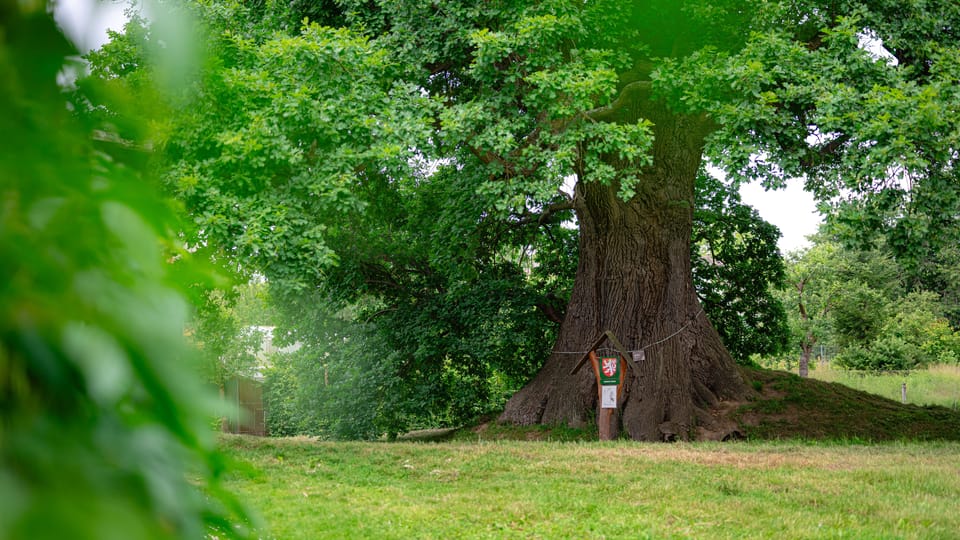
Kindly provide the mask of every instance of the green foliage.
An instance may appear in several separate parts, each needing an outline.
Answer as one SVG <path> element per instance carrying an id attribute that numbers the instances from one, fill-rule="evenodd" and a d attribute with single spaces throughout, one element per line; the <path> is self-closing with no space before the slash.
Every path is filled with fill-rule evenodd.
<path id="1" fill-rule="evenodd" d="M 214 245 L 230 258 L 260 269 L 276 284 L 300 290 L 319 280 L 324 269 L 337 261 L 337 254 L 328 246 L 328 230 L 346 216 L 367 206 L 355 174 L 372 182 L 400 182 L 409 175 L 407 160 L 424 135 L 423 115 L 431 105 L 413 86 L 395 81 L 403 68 L 390 60 L 382 50 L 351 33 L 310 24 L 293 36 L 260 28 L 258 33 L 248 33 L 234 11 L 220 12 L 213 6 L 193 6 L 194 13 L 210 27 L 207 66 L 170 106 L 176 110 L 161 127 L 155 145 L 164 150 L 164 176 L 169 189 L 189 208 L 195 225 L 190 240 L 200 245 Z M 135 18 L 107 49 L 90 55 L 95 77 L 116 76 L 132 84 L 124 71 L 129 55 L 144 59 L 140 70 L 150 72 L 147 51 L 156 46 L 156 38 Z"/>
<path id="2" fill-rule="evenodd" d="M 935 293 L 913 293 L 897 301 L 895 306 L 891 306 L 893 313 L 881 321 L 882 327 L 875 335 L 861 340 L 835 358 L 838 365 L 852 369 L 871 370 L 900 370 L 922 368 L 935 364 L 956 363 L 960 353 L 960 333 L 954 332 L 943 315 Z"/>
<path id="3" fill-rule="evenodd" d="M 960 330 L 960 243 L 952 246 L 944 246 L 938 250 L 930 257 L 923 258 L 920 263 L 921 280 L 923 284 L 922 289 L 933 291 L 938 294 L 945 316 L 954 330 Z"/>
<path id="4" fill-rule="evenodd" d="M 832 321 L 834 331 L 841 346 L 845 346 L 869 342 L 876 339 L 880 336 L 883 324 L 889 315 L 889 308 L 888 301 L 883 292 L 856 281 L 847 281 L 842 286 L 833 306 Z"/>
<path id="5" fill-rule="evenodd" d="M 629 88 L 646 83 L 678 113 L 710 114 L 716 129 L 706 153 L 736 177 L 761 178 L 771 185 L 788 175 L 808 174 L 811 188 L 824 198 L 840 192 L 872 194 L 885 185 L 891 167 L 928 176 L 932 165 L 948 170 L 950 114 L 938 114 L 957 98 L 949 78 L 955 67 L 952 36 L 956 10 L 942 1 L 909 8 L 907 21 L 891 7 L 757 5 L 742 1 L 673 6 L 660 2 L 499 2 L 444 2 L 420 5 L 386 0 L 377 2 L 344 1 L 312 8 L 302 4 L 201 2 L 193 7 L 210 32 L 208 48 L 215 55 L 191 93 L 201 98 L 179 116 L 165 143 L 173 166 L 169 179 L 198 221 L 204 237 L 223 245 L 233 256 L 257 262 L 274 282 L 303 287 L 326 279 L 325 270 L 369 227 L 353 229 L 340 245 L 333 240 L 347 215 L 362 209 L 374 220 L 388 220 L 396 213 L 377 214 L 370 199 L 390 191 L 419 190 L 431 170 L 411 170 L 409 161 L 424 157 L 456 167 L 464 197 L 442 200 L 449 207 L 468 199 L 485 213 L 506 219 L 533 214 L 558 202 L 557 189 L 566 177 L 616 184 L 625 199 L 636 195 L 636 172 L 649 163 L 650 133 L 648 121 L 622 122 L 613 105 Z M 861 46 L 861 35 L 883 39 L 899 64 L 883 60 Z M 305 16 L 339 28 L 299 25 Z M 126 35 L 135 41 L 145 33 L 131 28 Z M 939 33 L 929 30 L 931 20 L 943 21 Z"/>
<path id="6" fill-rule="evenodd" d="M 187 330 L 191 344 L 202 358 L 202 371 L 206 381 L 220 387 L 229 379 L 236 376 L 251 376 L 257 367 L 256 352 L 261 349 L 264 335 L 253 329 L 253 325 L 270 325 L 264 304 L 266 291 L 264 285 L 249 284 L 231 289 L 210 289 L 203 297 Z"/>
<path id="7" fill-rule="evenodd" d="M 186 238 L 225 262 L 262 272 L 299 319 L 292 327 L 322 356 L 331 342 L 308 324 L 325 316 L 302 303 L 317 298 L 354 309 L 353 346 L 364 344 L 360 362 L 392 396 L 376 413 L 378 429 L 393 431 L 434 414 L 452 423 L 487 410 L 500 400 L 498 394 L 535 371 L 555 331 L 536 312 L 561 311 L 576 260 L 574 234 L 562 227 L 579 200 L 559 189 L 569 180 L 609 184 L 627 201 L 646 196 L 639 179 L 653 168 L 653 118 L 638 118 L 638 111 L 660 110 L 657 122 L 696 126 L 709 136 L 706 148 L 665 140 L 661 150 L 696 159 L 703 154 L 737 180 L 758 178 L 773 187 L 796 175 L 825 203 L 855 202 L 847 223 L 860 229 L 898 223 L 896 238 L 915 259 L 914 282 L 949 283 L 957 258 L 928 256 L 951 244 L 949 233 L 931 244 L 918 240 L 956 216 L 935 217 L 936 205 L 953 205 L 949 187 L 958 149 L 956 122 L 960 13 L 954 2 L 825 2 L 775 3 L 747 0 L 696 2 L 445 1 L 345 0 L 308 5 L 303 2 L 203 0 L 187 4 L 206 32 L 204 64 L 182 83 L 182 94 L 162 100 L 170 112 L 158 126 L 156 166 L 193 220 Z M 782 344 L 782 314 L 767 292 L 781 272 L 771 251 L 775 234 L 717 185 L 701 196 L 711 212 L 698 214 L 703 257 L 696 262 L 704 303 L 737 356 L 774 351 Z M 807 317 L 793 328 L 803 344 L 827 334 L 828 313 L 838 313 L 838 332 L 854 343 L 878 336 L 888 312 L 868 320 L 863 305 L 893 298 L 867 277 L 855 283 L 861 295 L 836 296 L 841 287 L 811 264 L 790 285 L 822 278 L 829 287 L 808 286 Z M 154 97 L 138 83 L 154 70 L 152 55 L 163 47 L 150 28 L 137 19 L 101 53 L 94 54 L 91 84 L 132 89 L 149 102 Z M 879 57 L 862 43 L 875 37 L 897 61 Z M 317 361 L 306 354 L 293 364 L 316 378 Z M 903 202 L 902 182 L 924 185 Z M 320 420 L 303 420 L 316 429 L 330 429 Z"/>
<path id="8" fill-rule="evenodd" d="M 946 314 L 954 328 L 960 328 L 960 302 L 960 269 L 957 247 L 960 243 L 960 183 L 953 173 L 946 175 L 931 170 L 925 178 L 908 189 L 905 185 L 889 187 L 877 196 L 867 201 L 847 201 L 830 218 L 830 231 L 840 240 L 855 249 L 867 249 L 878 244 L 896 260 L 900 268 L 904 285 L 909 289 L 935 291 L 946 308 Z M 872 227 L 863 227 L 865 220 Z"/>
<path id="9" fill-rule="evenodd" d="M 375 337 L 365 336 L 361 328 L 351 328 L 348 323 L 336 321 L 328 325 L 338 327 L 326 343 L 309 345 L 298 351 L 275 356 L 265 374 L 264 396 L 269 434 L 276 436 L 305 434 L 334 439 L 375 439 L 388 432 L 395 434 L 408 426 L 409 420 L 403 412 L 410 409 L 403 387 L 394 375 L 391 354 L 378 346 Z M 418 417 L 427 417 L 427 411 L 416 411 L 422 413 Z"/>
<path id="10" fill-rule="evenodd" d="M 899 370 L 921 368 L 934 364 L 957 362 L 957 333 L 952 329 L 945 315 L 949 308 L 937 293 L 930 291 L 905 292 L 903 280 L 907 273 L 883 246 L 868 251 L 845 247 L 820 234 L 813 249 L 793 255 L 788 264 L 789 282 L 793 285 L 786 298 L 795 297 L 803 302 L 804 311 L 792 310 L 790 319 L 795 341 L 808 344 L 827 343 L 839 348 L 834 360 L 838 366 L 859 370 Z"/>
<path id="11" fill-rule="evenodd" d="M 315 433 L 303 417 L 305 411 L 298 403 L 299 384 L 302 380 L 287 355 L 277 355 L 270 359 L 270 364 L 264 371 L 264 378 L 262 390 L 267 435 L 281 437 Z"/>
<path id="12" fill-rule="evenodd" d="M 451 290 L 432 291 L 428 294 L 383 296 L 391 305 L 369 301 L 357 305 L 358 313 L 329 314 L 330 309 L 319 302 L 305 306 L 291 302 L 290 316 L 300 320 L 290 323 L 291 338 L 304 342 L 305 348 L 291 356 L 273 358 L 273 367 L 267 371 L 267 400 L 276 400 L 277 421 L 299 432 L 338 438 L 375 438 L 385 433 L 398 433 L 414 428 L 461 424 L 502 407 L 507 397 L 525 381 L 551 346 L 552 335 L 526 297 L 516 295 L 526 286 L 521 279 L 492 281 L 483 273 L 471 281 L 451 284 Z M 375 325 L 353 322 L 373 318 Z M 268 423 L 274 422 L 272 408 L 268 412 Z"/>
<path id="13" fill-rule="evenodd" d="M 774 355 L 784 350 L 789 336 L 786 313 L 780 299 L 772 293 L 783 286 L 786 271 L 776 244 L 780 234 L 776 227 L 762 220 L 754 210 L 741 202 L 738 194 L 702 170 L 698 180 L 693 243 L 699 255 L 693 258 L 693 277 L 704 309 L 721 336 L 724 344 L 738 362 L 748 362 L 751 355 Z"/>
<path id="14" fill-rule="evenodd" d="M 136 149 L 144 140 L 119 138 L 145 133 L 146 128 L 127 118 L 126 129 L 79 120 L 73 113 L 94 100 L 101 105 L 123 107 L 120 101 L 100 101 L 107 93 L 68 96 L 57 84 L 58 73 L 76 52 L 61 34 L 43 2 L 4 2 L 0 6 L 0 83 L 5 97 L 0 107 L 0 132 L 17 140 L 0 148 L 0 304 L 0 500 L 0 538 L 200 538 L 207 534 L 240 538 L 245 512 L 219 482 L 224 468 L 207 425 L 212 402 L 199 383 L 182 333 L 189 313 L 185 285 L 212 281 L 177 240 L 178 221 L 169 204 L 157 194 L 155 180 L 138 166 Z"/>
<path id="15" fill-rule="evenodd" d="M 891 371 L 908 370 L 917 367 L 916 357 L 916 351 L 900 338 L 894 337 L 882 337 L 871 342 L 869 349 L 858 345 L 853 345 L 845 349 L 833 360 L 838 366 L 849 369 L 871 371 Z"/>

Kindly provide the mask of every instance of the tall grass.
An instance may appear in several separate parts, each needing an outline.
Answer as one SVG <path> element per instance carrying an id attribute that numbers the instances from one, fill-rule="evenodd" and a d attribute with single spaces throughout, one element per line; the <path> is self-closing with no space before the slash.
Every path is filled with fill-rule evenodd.
<path id="1" fill-rule="evenodd" d="M 811 369 L 810 377 L 829 382 L 835 382 L 859 390 L 899 401 L 901 400 L 902 384 L 907 383 L 907 402 L 918 405 L 938 405 L 960 410 L 960 365 L 943 365 L 933 366 L 925 370 L 918 370 L 906 372 L 884 373 L 865 372 L 836 369 L 828 365 L 818 365 L 815 369 Z"/>

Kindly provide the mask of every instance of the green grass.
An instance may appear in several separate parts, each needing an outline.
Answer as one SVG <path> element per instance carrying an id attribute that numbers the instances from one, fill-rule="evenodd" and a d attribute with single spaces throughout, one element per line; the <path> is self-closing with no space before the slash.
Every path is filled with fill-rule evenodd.
<path id="1" fill-rule="evenodd" d="M 854 445 L 778 442 L 672 444 L 522 441 L 417 443 L 330 443 L 301 439 L 261 439 L 233 436 L 222 439 L 222 449 L 242 466 L 225 483 L 259 511 L 266 525 L 261 538 L 767 538 L 957 538 L 960 533 L 960 444 L 949 442 Z"/>
<path id="2" fill-rule="evenodd" d="M 749 442 L 675 444 L 595 441 L 596 431 L 551 426 L 516 427 L 487 421 L 457 430 L 426 430 L 405 435 L 397 443 L 337 443 L 300 439 L 222 438 L 222 447 L 240 466 L 226 479 L 226 487 L 246 500 L 264 517 L 260 538 L 785 538 L 960 538 L 960 412 L 942 406 L 907 404 L 828 381 L 800 378 L 787 372 L 744 368 L 744 374 L 758 395 L 732 410 Z M 953 376 L 949 370 L 930 377 Z"/>
<path id="3" fill-rule="evenodd" d="M 746 376 L 762 387 L 762 393 L 757 399 L 738 408 L 734 414 L 749 439 L 793 439 L 883 441 L 906 440 L 947 440 L 960 441 L 960 411 L 937 405 L 900 404 L 899 393 L 896 400 L 852 388 L 840 383 L 823 381 L 814 377 L 803 379 L 791 373 L 761 369 L 745 370 Z"/>
<path id="4" fill-rule="evenodd" d="M 901 374 L 877 374 L 839 370 L 826 365 L 810 371 L 810 378 L 832 382 L 837 382 L 849 387 L 899 401 L 901 400 L 901 384 L 907 383 L 907 402 L 919 405 L 938 405 L 960 410 L 960 366 L 952 365 L 933 366 L 928 369 Z"/>

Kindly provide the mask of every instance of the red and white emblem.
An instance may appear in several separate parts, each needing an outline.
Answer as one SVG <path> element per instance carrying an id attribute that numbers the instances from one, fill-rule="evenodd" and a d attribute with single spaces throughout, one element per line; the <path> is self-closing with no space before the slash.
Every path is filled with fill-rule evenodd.
<path id="1" fill-rule="evenodd" d="M 608 377 L 614 376 L 617 372 L 617 358 L 603 358 L 601 368 L 604 375 Z"/>

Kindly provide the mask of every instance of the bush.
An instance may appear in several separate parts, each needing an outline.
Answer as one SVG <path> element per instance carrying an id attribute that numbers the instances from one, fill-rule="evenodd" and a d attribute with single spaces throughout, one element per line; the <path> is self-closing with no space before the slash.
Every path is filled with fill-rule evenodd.
<path id="1" fill-rule="evenodd" d="M 360 347 L 348 340 L 322 351 L 315 347 L 305 347 L 294 353 L 275 355 L 271 367 L 265 372 L 264 401 L 268 433 L 274 436 L 309 435 L 335 439 L 375 439 L 387 432 L 398 432 L 406 427 L 396 400 L 403 394 L 386 371 L 390 362 L 361 351 Z"/>
<path id="2" fill-rule="evenodd" d="M 838 366 L 852 369 L 880 371 L 885 370 L 903 370 L 920 368 L 939 363 L 944 364 L 956 363 L 960 353 L 960 335 L 952 330 L 948 322 L 942 315 L 942 307 L 938 302 L 935 294 L 926 292 L 908 294 L 889 309 L 894 312 L 884 320 L 880 332 L 873 339 L 858 341 L 850 344 L 841 351 L 835 360 Z"/>
<path id="3" fill-rule="evenodd" d="M 847 347 L 835 357 L 834 362 L 840 367 L 848 369 L 871 371 L 893 371 L 913 369 L 925 364 L 926 357 L 919 348 L 897 337 L 884 337 L 874 341 L 869 348 L 856 345 Z"/>
<path id="4" fill-rule="evenodd" d="M 304 434 L 313 434 L 304 421 L 297 400 L 299 387 L 297 374 L 287 354 L 278 354 L 273 357 L 271 367 L 264 369 L 263 401 L 265 412 L 265 421 L 267 433 L 271 436 L 283 437 Z"/>

